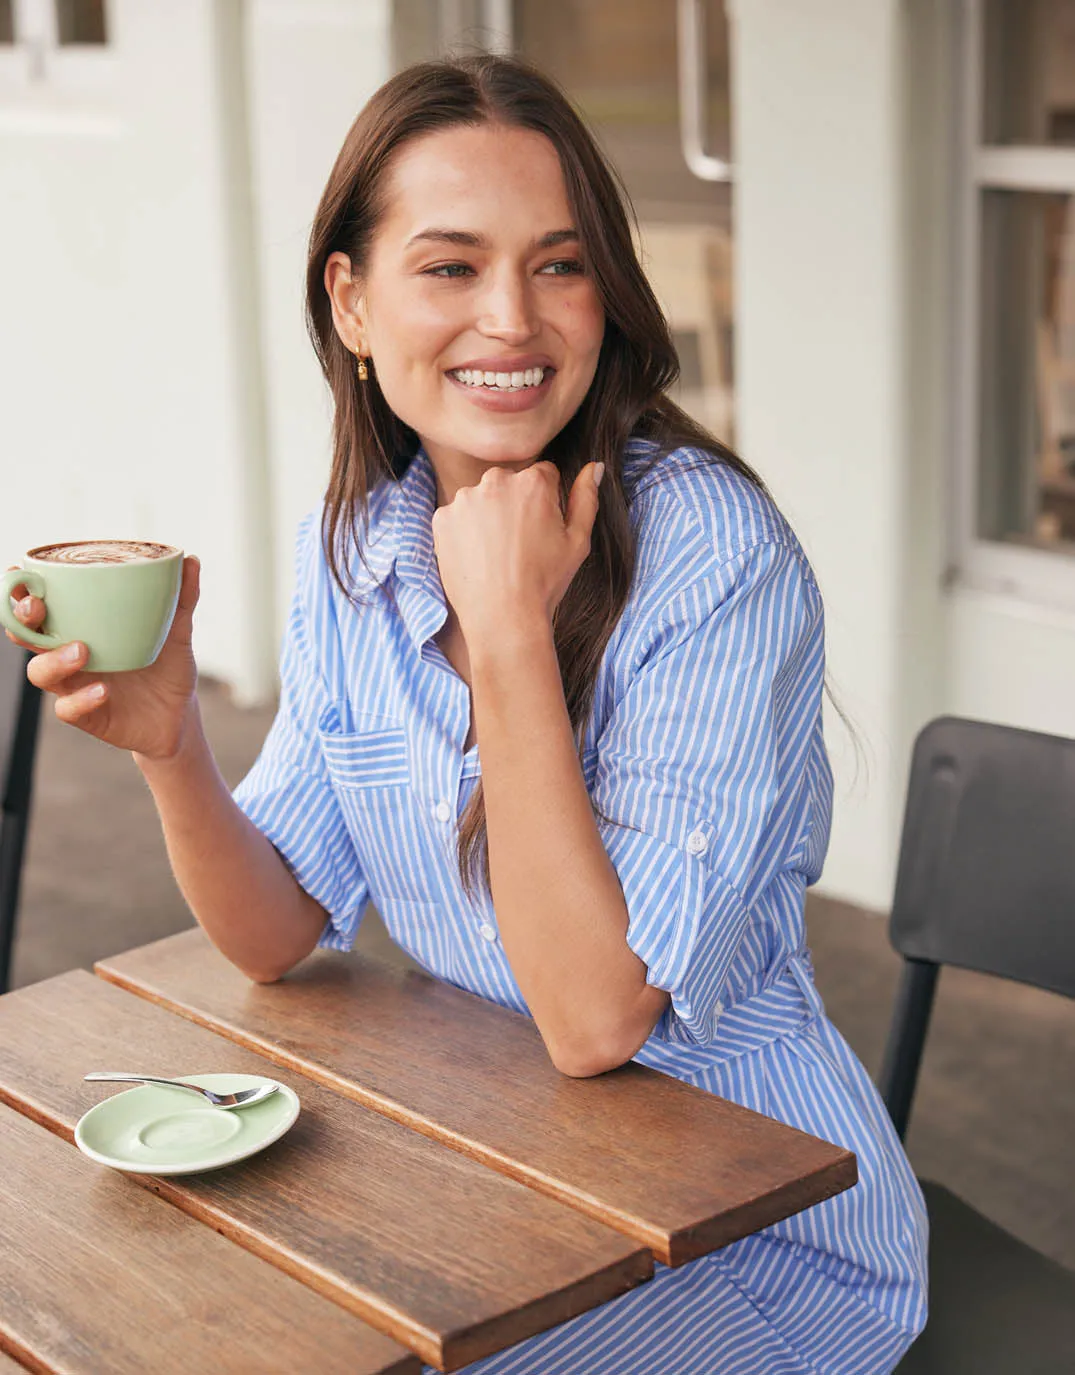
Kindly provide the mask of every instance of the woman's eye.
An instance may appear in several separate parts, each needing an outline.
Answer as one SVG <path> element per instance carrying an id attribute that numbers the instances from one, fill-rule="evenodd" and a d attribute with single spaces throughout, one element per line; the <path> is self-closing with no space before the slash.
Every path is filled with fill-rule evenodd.
<path id="1" fill-rule="evenodd" d="M 438 264 L 424 270 L 424 275 L 429 275 L 447 278 L 458 278 L 469 274 L 473 271 L 467 263 L 452 263 Z"/>
<path id="2" fill-rule="evenodd" d="M 547 264 L 540 270 L 543 274 L 563 276 L 581 274 L 585 271 L 583 263 L 578 259 L 563 259 Z"/>

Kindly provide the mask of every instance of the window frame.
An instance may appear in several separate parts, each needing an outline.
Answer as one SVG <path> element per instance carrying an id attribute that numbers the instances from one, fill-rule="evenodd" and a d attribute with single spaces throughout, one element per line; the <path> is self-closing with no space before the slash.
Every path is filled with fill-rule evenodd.
<path id="1" fill-rule="evenodd" d="M 118 60 L 111 25 L 110 6 L 106 5 L 107 42 L 103 44 L 60 44 L 58 32 L 55 0 L 13 0 L 14 43 L 0 48 L 0 122 L 9 126 L 50 129 L 73 118 L 80 128 L 83 118 L 114 114 L 118 68 Z"/>
<path id="2" fill-rule="evenodd" d="M 987 144 L 983 138 L 985 21 L 983 0 L 961 0 L 957 57 L 956 164 L 959 170 L 954 209 L 953 258 L 954 311 L 953 428 L 954 479 L 949 533 L 951 582 L 1041 607 L 1075 612 L 1075 548 L 1035 549 L 984 539 L 978 532 L 981 461 L 980 409 L 982 380 L 980 367 L 982 214 L 984 193 L 992 190 L 1075 194 L 1075 147 L 1013 144 Z"/>

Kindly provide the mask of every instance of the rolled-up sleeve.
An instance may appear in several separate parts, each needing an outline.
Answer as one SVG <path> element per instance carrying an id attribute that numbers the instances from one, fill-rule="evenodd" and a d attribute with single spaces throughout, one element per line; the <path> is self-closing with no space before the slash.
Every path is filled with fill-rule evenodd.
<path id="1" fill-rule="evenodd" d="M 667 1035 L 703 1044 L 713 1040 L 727 973 L 749 923 L 752 904 L 780 870 L 788 866 L 803 838 L 809 753 L 818 746 L 824 669 L 823 618 L 819 594 L 802 556 L 788 545 L 760 543 L 689 584 L 653 622 L 652 629 L 628 683 L 597 741 L 598 760 L 592 797 L 606 849 L 618 875 L 629 912 L 628 944 L 648 968 L 647 981 L 672 995 Z"/>
<path id="2" fill-rule="evenodd" d="M 302 888 L 325 909 L 328 919 L 319 944 L 341 950 L 351 948 L 369 898 L 368 888 L 324 760 L 318 729 L 330 724 L 337 709 L 321 672 L 316 648 L 322 636 L 336 633 L 327 572 L 320 567 L 318 521 L 309 516 L 299 531 L 296 585 L 280 657 L 280 699 L 278 711 L 255 764 L 234 793 L 236 803 L 278 851 Z"/>

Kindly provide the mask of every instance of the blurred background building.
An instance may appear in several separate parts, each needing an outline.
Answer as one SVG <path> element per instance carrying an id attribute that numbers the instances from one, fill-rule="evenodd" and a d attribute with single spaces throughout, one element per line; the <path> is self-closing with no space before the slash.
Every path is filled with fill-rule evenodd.
<path id="1" fill-rule="evenodd" d="M 197 628 L 200 665 L 248 705 L 271 701 L 296 521 L 319 500 L 327 474 L 329 405 L 302 323 L 304 245 L 321 187 L 349 125 L 367 96 L 399 65 L 445 50 L 482 46 L 522 53 L 559 80 L 592 123 L 634 198 L 646 266 L 670 316 L 684 362 L 680 399 L 760 470 L 803 541 L 827 599 L 831 680 L 861 745 L 830 720 L 839 802 L 824 891 L 876 910 L 889 905 L 910 742 L 921 723 L 945 711 L 1075 736 L 1075 0 L 377 0 L 0 0 L 0 442 L 4 451 L 0 546 L 10 560 L 34 542 L 102 536 L 165 539 L 202 555 L 205 587 Z"/>

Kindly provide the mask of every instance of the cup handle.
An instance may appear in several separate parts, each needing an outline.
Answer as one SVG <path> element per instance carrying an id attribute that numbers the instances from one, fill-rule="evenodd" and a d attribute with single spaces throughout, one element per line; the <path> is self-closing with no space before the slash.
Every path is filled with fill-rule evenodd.
<path id="1" fill-rule="evenodd" d="M 24 626 L 16 619 L 11 608 L 11 592 L 16 586 L 25 585 L 30 594 L 45 598 L 45 581 L 35 570 L 11 569 L 0 575 L 0 623 L 13 634 L 26 643 L 45 649 L 57 648 L 62 642 L 59 636 L 33 630 Z"/>

